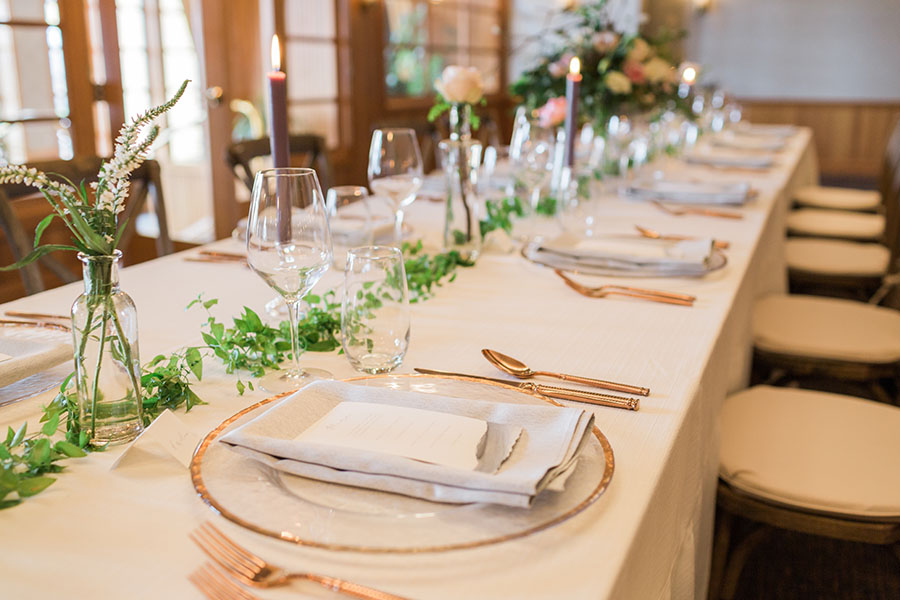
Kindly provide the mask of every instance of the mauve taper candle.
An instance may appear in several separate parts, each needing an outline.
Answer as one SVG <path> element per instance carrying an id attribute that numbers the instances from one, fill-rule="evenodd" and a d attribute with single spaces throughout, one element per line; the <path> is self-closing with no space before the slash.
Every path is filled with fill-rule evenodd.
<path id="1" fill-rule="evenodd" d="M 281 62 L 281 56 L 278 35 L 273 35 L 271 49 L 272 70 L 267 75 L 269 82 L 270 98 L 270 145 L 274 168 L 285 168 L 290 166 L 290 156 L 287 117 L 287 93 L 286 74 L 280 70 Z M 291 203 L 287 195 L 287 186 L 282 185 L 276 179 L 276 200 L 278 215 L 278 226 L 279 240 L 284 243 L 291 239 Z"/>
<path id="2" fill-rule="evenodd" d="M 565 152 L 565 165 L 573 168 L 575 160 L 575 141 L 578 119 L 577 121 L 578 99 L 579 89 L 582 78 L 580 74 L 580 61 L 577 57 L 573 57 L 570 62 L 570 70 L 566 80 L 566 94 L 567 106 L 565 122 L 566 149 Z"/>

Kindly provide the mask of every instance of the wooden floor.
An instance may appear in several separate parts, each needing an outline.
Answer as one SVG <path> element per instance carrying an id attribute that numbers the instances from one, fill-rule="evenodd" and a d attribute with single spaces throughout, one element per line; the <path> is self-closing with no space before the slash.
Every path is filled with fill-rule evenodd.
<path id="1" fill-rule="evenodd" d="M 900 561 L 889 547 L 839 541 L 779 530 L 770 539 L 755 550 L 743 571 L 735 600 L 900 600 Z"/>

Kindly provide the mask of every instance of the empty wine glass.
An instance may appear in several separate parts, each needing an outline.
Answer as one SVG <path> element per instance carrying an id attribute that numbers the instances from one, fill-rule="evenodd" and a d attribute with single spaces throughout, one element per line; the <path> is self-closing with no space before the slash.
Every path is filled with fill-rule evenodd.
<path id="1" fill-rule="evenodd" d="M 369 195 L 366 187 L 349 185 L 332 187 L 328 191 L 326 195 L 326 205 L 334 248 L 334 264 L 336 268 L 343 269 L 346 261 L 346 252 L 349 248 L 372 245 L 374 236 L 371 209 L 368 201 Z"/>
<path id="2" fill-rule="evenodd" d="M 525 188 L 531 208 L 536 208 L 540 198 L 540 191 L 550 174 L 553 163 L 555 135 L 551 129 L 541 127 L 531 119 L 517 117 L 510 145 L 510 161 L 515 177 Z"/>
<path id="3" fill-rule="evenodd" d="M 373 246 L 350 249 L 348 254 L 342 305 L 342 347 L 352 366 L 360 371 L 372 374 L 388 372 L 400 365 L 407 351 L 410 333 L 410 324 L 407 282 L 402 253 L 398 248 Z"/>
<path id="4" fill-rule="evenodd" d="M 292 365 L 289 369 L 275 371 L 260 379 L 260 388 L 277 393 L 296 389 L 315 379 L 332 377 L 327 371 L 301 368 L 298 326 L 301 300 L 326 272 L 332 262 L 332 243 L 324 199 L 315 171 L 307 168 L 276 168 L 258 172 L 254 181 L 247 232 L 247 252 L 248 264 L 266 283 L 280 294 L 288 306 L 291 330 Z"/>
<path id="5" fill-rule="evenodd" d="M 421 153 L 415 132 L 411 129 L 376 129 L 373 133 L 370 147 L 368 167 L 368 178 L 370 186 L 374 193 L 389 198 L 392 203 L 395 216 L 394 236 L 397 247 L 401 246 L 402 234 L 403 208 L 413 202 L 423 183 L 423 163 Z"/>

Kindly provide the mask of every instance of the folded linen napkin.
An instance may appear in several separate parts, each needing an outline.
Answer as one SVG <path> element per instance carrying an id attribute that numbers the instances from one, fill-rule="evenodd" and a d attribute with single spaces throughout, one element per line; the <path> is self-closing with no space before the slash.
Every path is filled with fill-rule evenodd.
<path id="1" fill-rule="evenodd" d="M 716 135 L 712 140 L 713 145 L 722 147 L 753 151 L 776 152 L 783 150 L 785 146 L 785 142 L 783 138 L 775 136 L 747 135 L 736 135 L 730 132 Z"/>
<path id="2" fill-rule="evenodd" d="M 72 354 L 71 338 L 69 332 L 31 327 L 11 327 L 0 327 L 0 354 L 9 357 L 0 361 L 0 387 L 6 386 L 51 368 L 67 360 L 71 360 Z"/>
<path id="3" fill-rule="evenodd" d="M 282 401 L 258 417 L 226 435 L 221 440 L 241 453 L 273 468 L 312 479 L 391 492 L 438 502 L 457 503 L 485 502 L 525 508 L 560 475 L 568 474 L 589 437 L 594 417 L 584 410 L 543 405 L 519 405 L 368 387 L 333 381 L 313 383 Z M 442 466 L 393 455 L 328 445 L 302 442 L 294 439 L 341 402 L 364 402 L 424 409 L 481 419 L 488 423 L 487 437 L 476 470 L 467 470 Z"/>
<path id="4" fill-rule="evenodd" d="M 625 190 L 625 195 L 631 198 L 642 200 L 666 200 L 682 203 L 705 204 L 743 204 L 753 195 L 749 183 L 700 182 L 647 179 L 639 179 L 630 184 Z"/>
<path id="5" fill-rule="evenodd" d="M 651 268 L 663 271 L 668 270 L 684 271 L 705 270 L 708 266 L 713 250 L 713 240 L 709 238 L 679 241 L 657 240 L 631 236 L 610 236 L 582 239 L 570 234 L 564 234 L 541 245 L 539 251 L 547 253 L 551 253 L 575 263 L 593 267 L 616 268 L 625 270 Z"/>
<path id="6" fill-rule="evenodd" d="M 749 135 L 768 136 L 784 138 L 790 137 L 796 133 L 797 127 L 793 125 L 761 124 L 755 124 L 747 122 L 742 122 L 737 125 L 737 131 L 744 135 Z"/>
<path id="7" fill-rule="evenodd" d="M 774 163 L 773 159 L 768 156 L 753 156 L 744 154 L 728 152 L 724 150 L 709 151 L 697 150 L 685 154 L 684 159 L 687 163 L 705 165 L 725 168 L 729 167 L 759 169 L 764 169 L 772 167 Z"/>

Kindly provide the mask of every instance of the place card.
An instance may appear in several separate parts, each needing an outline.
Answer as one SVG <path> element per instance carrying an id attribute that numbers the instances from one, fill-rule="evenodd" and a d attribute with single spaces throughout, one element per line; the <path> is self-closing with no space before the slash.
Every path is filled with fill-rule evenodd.
<path id="1" fill-rule="evenodd" d="M 392 405 L 360 402 L 341 402 L 294 439 L 302 442 L 324 444 L 359 450 L 383 453 L 465 470 L 473 470 L 477 467 L 479 450 L 487 431 L 487 421 L 446 413 Z"/>
<path id="2" fill-rule="evenodd" d="M 132 442 L 110 468 L 112 470 L 127 463 L 137 460 L 138 455 L 146 458 L 146 455 L 164 456 L 168 455 L 174 458 L 186 468 L 189 467 L 195 449 L 200 440 L 200 436 L 191 431 L 171 410 L 166 409 Z"/>
<path id="3" fill-rule="evenodd" d="M 0 362 L 4 362 L 5 361 L 10 360 L 14 357 L 13 356 L 0 352 Z"/>

